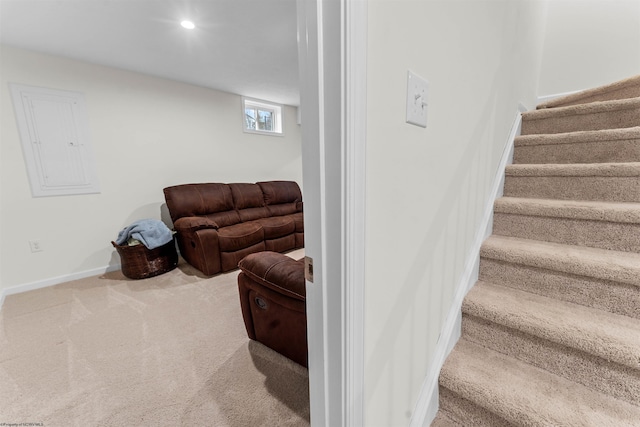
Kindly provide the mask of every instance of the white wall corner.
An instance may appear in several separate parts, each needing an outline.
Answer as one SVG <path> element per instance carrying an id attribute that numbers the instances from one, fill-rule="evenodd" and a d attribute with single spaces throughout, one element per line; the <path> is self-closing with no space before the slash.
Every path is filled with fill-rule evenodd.
<path id="1" fill-rule="evenodd" d="M 434 357 L 425 377 L 410 423 L 410 427 L 429 427 L 436 416 L 439 407 L 438 380 L 440 371 L 447 357 L 461 336 L 461 308 L 464 297 L 477 281 L 479 273 L 480 249 L 483 242 L 492 233 L 493 213 L 494 202 L 503 195 L 505 170 L 507 165 L 512 163 L 515 138 L 520 134 L 521 129 L 522 113 L 527 109 L 520 103 L 518 109 L 493 180 L 492 189 L 485 203 L 484 214 L 468 256 L 464 271 L 457 286 L 453 302 L 450 307 L 434 352 Z"/>

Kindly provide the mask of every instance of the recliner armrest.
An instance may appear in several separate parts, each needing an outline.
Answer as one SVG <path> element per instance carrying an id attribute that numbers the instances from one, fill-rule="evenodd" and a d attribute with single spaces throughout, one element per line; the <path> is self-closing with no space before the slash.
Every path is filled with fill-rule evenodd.
<path id="1" fill-rule="evenodd" d="M 178 231 L 189 231 L 194 232 L 201 229 L 217 229 L 219 228 L 218 224 L 214 221 L 210 219 L 203 217 L 182 217 L 174 222 L 174 228 Z"/>
<path id="2" fill-rule="evenodd" d="M 304 301 L 306 297 L 306 286 L 304 274 L 304 265 L 302 261 L 297 261 L 285 255 L 279 253 L 268 251 L 248 255 L 239 262 L 239 268 L 250 278 L 256 282 L 281 294 L 286 295 L 299 300 Z"/>

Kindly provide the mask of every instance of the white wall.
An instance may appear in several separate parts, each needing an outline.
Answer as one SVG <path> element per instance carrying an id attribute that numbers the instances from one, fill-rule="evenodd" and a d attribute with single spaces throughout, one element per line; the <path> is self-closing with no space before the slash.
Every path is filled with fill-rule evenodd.
<path id="1" fill-rule="evenodd" d="M 640 74 L 640 0 L 554 0 L 549 2 L 548 16 L 540 81 L 540 95 L 551 95 L 595 87 Z"/>
<path id="2" fill-rule="evenodd" d="M 0 207 L 2 211 L 0 219 L 0 258 L 2 262 L 0 290 L 117 265 L 120 260 L 110 243 L 122 228 L 139 218 L 160 218 L 164 187 L 187 182 L 253 182 L 272 179 L 296 180 L 302 185 L 301 140 L 294 107 L 284 108 L 285 137 L 276 137 L 242 133 L 240 96 L 124 71 L 3 46 L 0 53 L 1 83 Z M 90 134 L 96 157 L 102 193 L 96 195 L 32 198 L 30 190 L 7 82 L 84 92 L 88 106 Z M 30 253 L 29 239 L 41 239 L 44 252 Z"/>
<path id="3" fill-rule="evenodd" d="M 369 2 L 367 145 L 367 183 L 365 325 L 365 426 L 395 426 L 408 425 L 433 355 L 441 328 L 461 276 L 480 222 L 487 197 L 520 102 L 532 109 L 536 98 L 546 1 L 404 1 L 374 0 Z M 429 121 L 426 129 L 405 124 L 405 101 L 407 68 L 429 80 Z"/>

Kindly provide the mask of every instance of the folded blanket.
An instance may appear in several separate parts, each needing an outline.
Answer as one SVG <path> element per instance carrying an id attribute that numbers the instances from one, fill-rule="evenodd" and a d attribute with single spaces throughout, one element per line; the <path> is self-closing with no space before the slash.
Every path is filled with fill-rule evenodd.
<path id="1" fill-rule="evenodd" d="M 166 244 L 173 240 L 173 235 L 171 231 L 162 221 L 153 219 L 145 219 L 136 221 L 119 232 L 116 244 L 121 245 L 126 242 L 130 237 L 140 241 L 149 249 L 153 249 Z"/>

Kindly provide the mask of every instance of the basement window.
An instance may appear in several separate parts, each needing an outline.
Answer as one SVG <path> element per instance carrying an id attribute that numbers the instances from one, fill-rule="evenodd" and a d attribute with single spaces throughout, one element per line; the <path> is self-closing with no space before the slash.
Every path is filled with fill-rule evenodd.
<path id="1" fill-rule="evenodd" d="M 261 134 L 283 136 L 282 105 L 272 103 L 265 101 L 258 100 L 242 97 L 243 128 L 245 132 Z"/>

